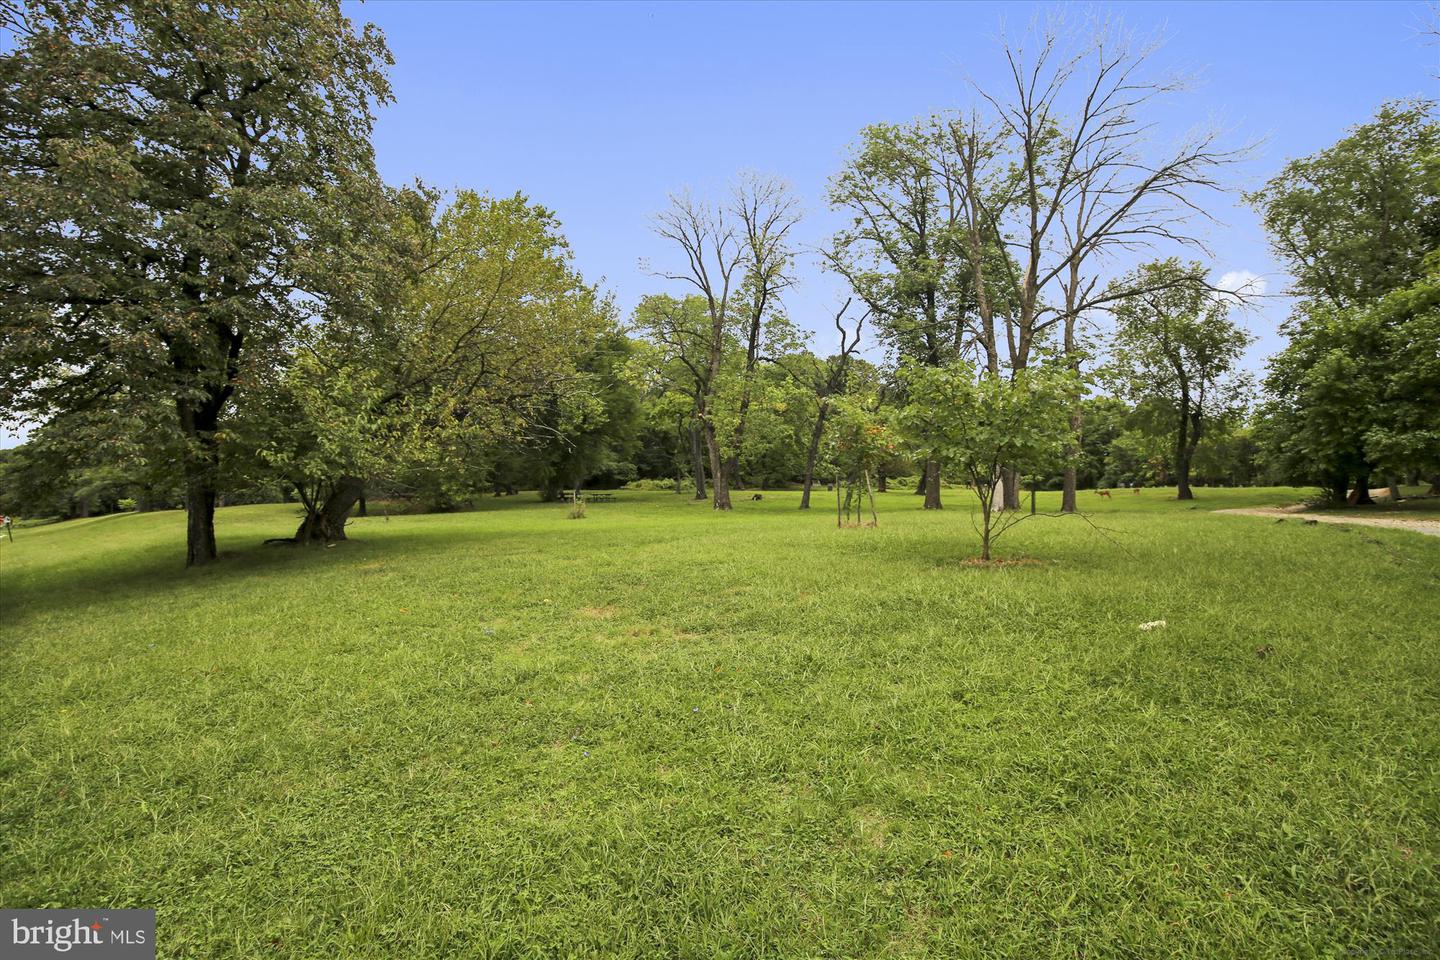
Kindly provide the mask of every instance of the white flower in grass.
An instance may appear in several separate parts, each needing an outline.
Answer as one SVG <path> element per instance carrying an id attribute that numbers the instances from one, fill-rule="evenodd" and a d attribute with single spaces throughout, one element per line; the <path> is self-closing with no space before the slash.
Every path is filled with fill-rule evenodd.
<path id="1" fill-rule="evenodd" d="M 1162 629 L 1167 627 L 1167 622 L 1164 620 L 1157 620 L 1140 624 L 1139 629 L 1143 631 L 1149 631 L 1157 629 Z"/>

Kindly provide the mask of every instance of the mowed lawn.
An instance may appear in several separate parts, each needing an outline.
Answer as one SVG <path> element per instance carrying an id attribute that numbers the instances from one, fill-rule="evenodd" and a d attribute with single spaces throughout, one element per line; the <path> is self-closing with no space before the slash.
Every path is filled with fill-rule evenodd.
<path id="1" fill-rule="evenodd" d="M 157 907 L 161 957 L 1244 957 L 1430 956 L 1440 949 L 1440 537 L 1210 513 L 1211 508 L 1292 503 L 1302 490 L 1201 491 L 1193 506 L 1156 491 L 1081 496 L 1092 517 L 1028 519 L 1000 540 L 999 555 L 1034 561 L 988 568 L 964 563 L 979 548 L 963 492 L 947 491 L 948 510 L 926 514 L 912 493 L 881 496 L 879 529 L 835 529 L 832 499 L 803 514 L 793 493 L 770 493 L 723 516 L 675 494 L 625 492 L 579 521 L 527 494 L 462 514 L 360 519 L 347 545 L 304 552 L 259 543 L 294 530 L 293 506 L 222 509 L 218 567 L 184 572 L 181 514 L 124 515 L 22 530 L 0 548 L 0 731 L 0 905 Z"/>

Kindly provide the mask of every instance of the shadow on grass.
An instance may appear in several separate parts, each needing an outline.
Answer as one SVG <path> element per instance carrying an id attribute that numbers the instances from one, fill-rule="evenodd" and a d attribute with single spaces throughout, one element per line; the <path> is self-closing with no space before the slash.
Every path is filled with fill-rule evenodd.
<path id="1" fill-rule="evenodd" d="M 487 533 L 480 537 L 470 530 L 424 528 L 367 536 L 362 532 L 330 547 L 264 543 L 266 530 L 257 529 L 253 543 L 235 547 L 236 533 L 223 536 L 219 560 L 198 568 L 183 567 L 184 539 L 158 541 L 130 548 L 121 559 L 108 550 L 85 555 L 81 561 L 37 571 L 0 572 L 0 588 L 5 600 L 7 630 L 58 613 L 111 603 L 120 599 L 142 603 L 149 597 L 188 595 L 200 604 L 208 595 L 255 577 L 284 577 L 329 576 L 363 560 L 374 560 L 377 556 L 419 562 L 454 549 L 457 543 L 494 557 L 532 551 L 510 549 L 517 543 L 534 543 L 531 534 Z"/>

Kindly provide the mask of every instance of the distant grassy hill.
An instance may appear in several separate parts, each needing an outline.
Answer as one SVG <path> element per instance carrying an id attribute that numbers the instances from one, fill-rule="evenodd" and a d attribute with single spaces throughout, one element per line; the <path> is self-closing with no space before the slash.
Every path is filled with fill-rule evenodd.
<path id="1" fill-rule="evenodd" d="M 794 493 L 769 494 L 724 516 L 675 494 L 623 492 L 579 521 L 528 496 L 491 501 L 472 513 L 357 519 L 350 543 L 315 551 L 260 545 L 295 529 L 294 507 L 257 505 L 219 511 L 220 565 L 184 572 L 182 514 L 124 515 L 24 529 L 0 546 L 0 904 L 158 908 L 160 957 L 1252 957 L 1429 955 L 1440 936 L 1440 538 L 1209 513 L 1212 508 L 1287 504 L 1304 492 L 1288 490 L 1202 490 L 1192 506 L 1158 490 L 1080 495 L 1091 516 L 1025 520 L 998 543 L 1008 566 L 970 566 L 978 541 L 960 491 L 935 515 L 908 492 L 881 496 L 879 529 L 835 529 L 833 501 L 801 514 Z"/>

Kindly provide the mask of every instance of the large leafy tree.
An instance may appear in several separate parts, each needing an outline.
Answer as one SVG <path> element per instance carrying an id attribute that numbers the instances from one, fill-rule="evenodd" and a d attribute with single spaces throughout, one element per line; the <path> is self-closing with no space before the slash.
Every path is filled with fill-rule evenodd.
<path id="1" fill-rule="evenodd" d="M 1417 472 L 1440 481 L 1440 281 L 1426 279 L 1396 291 L 1367 307 L 1344 309 L 1323 301 L 1310 301 L 1289 324 L 1290 344 L 1271 360 L 1265 385 L 1271 398 L 1263 409 L 1262 434 L 1273 459 L 1287 477 L 1318 483 L 1334 503 L 1345 499 L 1351 482 L 1355 481 L 1353 501 L 1364 502 L 1372 470 L 1394 477 Z"/>
<path id="2" fill-rule="evenodd" d="M 641 419 L 641 395 L 629 372 L 637 345 L 623 334 L 610 329 L 599 336 L 575 359 L 573 376 L 563 390 L 554 390 L 548 413 L 539 421 L 532 457 L 543 498 L 556 499 L 567 485 L 577 494 L 586 479 L 598 475 L 619 484 L 635 478 L 634 458 L 638 450 Z"/>
<path id="3" fill-rule="evenodd" d="M 0 171 L 0 410 L 40 419 L 106 402 L 120 393 L 172 406 L 188 510 L 187 564 L 215 559 L 214 517 L 224 429 L 246 386 L 274 367 L 315 306 L 317 268 L 337 221 L 364 224 L 348 204 L 370 192 L 349 188 L 374 181 L 371 106 L 390 97 L 384 67 L 391 61 L 381 35 L 369 26 L 357 34 L 335 0 L 242 3 L 122 2 L 118 0 L 48 0 L 0 13 L 15 42 L 0 59 Z"/>
<path id="4" fill-rule="evenodd" d="M 991 370 L 999 369 L 992 328 L 981 327 L 969 249 L 959 227 L 959 186 L 944 174 L 937 157 L 945 150 L 946 136 L 934 123 L 920 121 L 907 124 L 877 124 L 866 127 L 841 170 L 830 181 L 828 196 L 831 206 L 849 215 L 850 223 L 836 234 L 824 256 L 827 266 L 845 277 L 869 311 L 881 341 L 900 362 L 940 366 L 970 354 L 979 345 Z M 922 483 L 926 509 L 940 509 L 940 462 L 926 462 Z M 993 231 L 985 230 L 986 248 L 994 248 Z"/>
<path id="5" fill-rule="evenodd" d="M 1331 147 L 1290 163 L 1250 199 L 1263 216 L 1275 252 L 1285 262 L 1300 300 L 1284 329 L 1290 343 L 1271 362 L 1266 384 L 1270 397 L 1262 430 L 1273 458 L 1292 479 L 1318 482 L 1334 500 L 1343 499 L 1352 480 L 1357 502 L 1367 502 L 1370 473 L 1382 469 L 1393 473 L 1435 469 L 1426 410 L 1437 349 L 1432 321 L 1434 252 L 1440 242 L 1440 129 L 1430 100 L 1384 104 L 1373 121 L 1359 126 Z"/>
<path id="6" fill-rule="evenodd" d="M 632 329 L 642 336 L 635 342 L 630 377 L 641 386 L 643 415 L 646 424 L 638 466 L 643 477 L 675 475 L 679 491 L 688 468 L 697 500 L 708 499 L 706 457 L 698 416 L 704 393 L 705 369 L 697 363 L 704 350 L 698 341 L 686 332 L 701 329 L 697 318 L 705 311 L 702 299 L 693 296 L 681 301 L 663 294 L 644 297 L 632 315 Z"/>
<path id="7" fill-rule="evenodd" d="M 1261 213 L 1275 253 L 1284 261 L 1293 281 L 1294 293 L 1341 309 L 1369 303 L 1418 280 L 1425 272 L 1425 259 L 1440 237 L 1440 130 L 1434 118 L 1434 102 L 1419 100 L 1383 104 L 1373 121 L 1360 125 L 1334 145 L 1308 157 L 1293 160 L 1248 199 Z"/>
<path id="8" fill-rule="evenodd" d="M 1364 436 L 1366 450 L 1377 467 L 1394 477 L 1414 471 L 1430 478 L 1433 492 L 1440 493 L 1440 271 L 1436 271 L 1420 281 L 1386 296 L 1362 320 L 1372 327 L 1379 344 L 1379 415 Z"/>
<path id="9" fill-rule="evenodd" d="M 1243 352 L 1254 339 L 1231 319 L 1232 304 L 1208 291 L 1201 266 L 1172 259 L 1143 265 L 1118 283 L 1129 292 L 1112 306 L 1116 324 L 1114 354 L 1111 371 L 1120 388 L 1135 402 L 1156 401 L 1169 410 L 1174 450 L 1174 475 L 1179 500 L 1194 499 L 1190 484 L 1191 466 L 1197 447 L 1211 424 L 1226 417 L 1247 396 L 1250 380 L 1236 371 Z"/>
<path id="10" fill-rule="evenodd" d="M 688 450 L 696 500 L 706 499 L 707 456 L 710 449 L 705 422 L 716 402 L 725 354 L 737 351 L 736 339 L 723 336 L 712 365 L 713 331 L 707 298 L 696 293 L 679 299 L 664 293 L 643 297 L 632 315 L 632 329 L 642 337 L 649 365 L 646 374 L 652 413 L 667 419 L 673 418 Z"/>
<path id="11" fill-rule="evenodd" d="M 302 543 L 344 539 L 344 522 L 370 480 L 390 480 L 420 491 L 437 505 L 468 498 L 504 446 L 535 446 L 564 426 L 582 425 L 596 374 L 577 365 L 615 325 L 611 304 L 579 276 L 554 213 L 520 195 L 498 199 L 463 190 L 431 223 L 433 195 L 411 191 L 398 196 L 385 234 L 390 255 L 370 259 L 370 265 L 392 264 L 408 278 L 398 284 L 387 270 L 356 271 L 365 295 L 315 328 L 286 385 L 293 403 L 269 411 L 265 454 L 273 469 L 300 488 L 308 513 L 295 538 Z"/>

